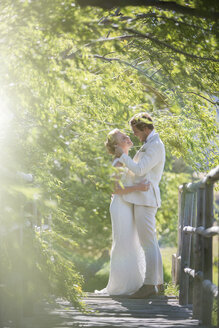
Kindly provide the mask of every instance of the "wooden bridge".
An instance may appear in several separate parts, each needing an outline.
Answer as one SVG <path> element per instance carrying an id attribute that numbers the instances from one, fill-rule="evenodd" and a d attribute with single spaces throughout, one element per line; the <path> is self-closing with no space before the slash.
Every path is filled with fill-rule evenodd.
<path id="1" fill-rule="evenodd" d="M 186 327 L 184 328 L 200 327 L 198 320 L 192 319 L 192 306 L 180 306 L 177 299 L 174 297 L 170 297 L 160 296 L 145 300 L 143 299 L 135 300 L 124 298 L 113 298 L 89 293 L 84 300 L 90 311 L 86 314 L 76 311 L 68 302 L 61 300 L 57 300 L 53 305 L 45 304 L 35 312 L 35 316 L 24 320 L 22 328 L 77 328 L 81 327 L 92 328 L 113 327 L 128 328 L 141 328 L 146 327 L 161 328 Z"/>
<path id="2" fill-rule="evenodd" d="M 30 317 L 24 317 L 22 311 L 15 316 L 20 320 L 8 321 L 4 321 L 3 305 L 4 301 L 0 298 L 0 328 L 36 328 L 99 327 L 122 327 L 126 328 L 155 327 L 171 328 L 176 327 L 211 327 L 211 323 L 213 303 L 214 299 L 217 301 L 217 323 L 219 327 L 219 311 L 218 286 L 212 283 L 212 240 L 213 236 L 219 236 L 219 227 L 215 225 L 213 214 L 213 186 L 215 182 L 219 180 L 219 167 L 209 173 L 206 178 L 196 183 L 185 184 L 179 188 L 179 224 L 178 247 L 177 254 L 173 255 L 173 281 L 179 285 L 179 299 L 174 296 L 158 296 L 148 299 L 133 299 L 114 297 L 109 297 L 102 295 L 88 293 L 83 300 L 87 304 L 88 312 L 83 313 L 72 307 L 70 303 L 61 299 L 56 299 L 52 304 L 47 302 L 36 304 L 34 314 Z M 2 287 L 0 284 L 0 292 Z"/>

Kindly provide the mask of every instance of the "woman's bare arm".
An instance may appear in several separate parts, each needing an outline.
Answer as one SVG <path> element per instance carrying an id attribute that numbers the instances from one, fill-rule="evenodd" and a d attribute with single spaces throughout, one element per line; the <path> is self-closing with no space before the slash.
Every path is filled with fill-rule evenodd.
<path id="1" fill-rule="evenodd" d="M 122 195 L 130 193 L 136 191 L 146 191 L 150 188 L 150 184 L 148 181 L 146 184 L 146 180 L 144 180 L 141 182 L 132 186 L 124 186 L 122 187 L 119 183 L 120 178 L 119 176 L 115 176 L 115 180 L 116 180 L 115 184 L 115 188 L 113 193 L 116 194 L 120 194 Z M 121 167 L 124 165 L 122 164 L 123 163 L 117 162 L 115 166 L 116 167 Z"/>

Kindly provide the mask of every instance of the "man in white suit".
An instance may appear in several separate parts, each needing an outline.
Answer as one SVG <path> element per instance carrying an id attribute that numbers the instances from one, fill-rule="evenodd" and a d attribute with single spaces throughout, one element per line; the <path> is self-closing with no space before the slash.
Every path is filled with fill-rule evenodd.
<path id="1" fill-rule="evenodd" d="M 150 115 L 146 113 L 141 113 L 134 116 L 130 121 L 131 126 L 134 134 L 143 144 L 132 160 L 129 156 L 123 153 L 120 147 L 115 148 L 117 157 L 120 157 L 120 162 L 124 164 L 130 171 L 130 183 L 137 183 L 146 179 L 150 182 L 150 189 L 145 192 L 140 192 L 138 191 L 123 195 L 124 200 L 130 203 L 134 204 L 134 217 L 140 241 L 145 253 L 146 269 L 144 284 L 137 292 L 130 296 L 132 298 L 145 298 L 157 294 L 157 289 L 163 285 L 163 271 L 162 260 L 156 234 L 156 229 L 155 216 L 158 208 L 161 204 L 159 184 L 163 172 L 165 161 L 165 150 L 164 145 L 160 139 L 158 133 L 155 133 L 152 119 Z"/>

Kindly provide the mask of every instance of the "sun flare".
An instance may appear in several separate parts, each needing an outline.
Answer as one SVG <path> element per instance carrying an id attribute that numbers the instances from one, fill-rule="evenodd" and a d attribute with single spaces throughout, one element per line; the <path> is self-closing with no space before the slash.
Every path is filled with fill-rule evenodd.
<path id="1" fill-rule="evenodd" d="M 8 129 L 13 116 L 8 107 L 7 103 L 4 99 L 0 99 L 0 139 L 4 138 L 5 134 L 7 132 L 7 128 Z"/>

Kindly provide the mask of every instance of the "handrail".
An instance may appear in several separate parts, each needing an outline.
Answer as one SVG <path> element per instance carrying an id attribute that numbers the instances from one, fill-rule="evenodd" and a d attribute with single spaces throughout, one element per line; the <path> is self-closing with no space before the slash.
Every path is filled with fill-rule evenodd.
<path id="1" fill-rule="evenodd" d="M 173 255 L 173 262 L 172 271 L 173 281 L 179 285 L 179 303 L 185 305 L 189 303 L 193 303 L 193 317 L 199 319 L 205 326 L 211 326 L 211 321 L 213 298 L 216 298 L 219 305 L 219 296 L 218 287 L 212 283 L 212 240 L 214 236 L 219 236 L 219 227 L 214 225 L 213 208 L 213 187 L 215 182 L 219 180 L 219 165 L 207 174 L 204 178 L 197 182 L 193 183 L 186 183 L 179 187 L 179 218 L 178 249 L 177 254 Z M 218 312 L 218 324 L 219 322 L 219 310 Z"/>
<path id="2" fill-rule="evenodd" d="M 194 269 L 188 268 L 184 268 L 184 272 L 189 275 L 193 278 L 198 279 L 202 281 L 203 281 L 203 272 L 199 271 L 197 273 Z"/>
<path id="3" fill-rule="evenodd" d="M 198 190 L 198 188 L 204 188 L 206 184 L 211 184 L 219 180 L 219 164 L 217 167 L 213 169 L 201 180 L 200 181 L 191 183 L 191 182 L 180 186 L 179 189 L 179 191 L 182 191 L 183 188 L 187 191 L 193 192 Z"/>
<path id="4" fill-rule="evenodd" d="M 219 227 L 217 226 L 213 226 L 207 229 L 206 229 L 202 226 L 196 228 L 196 227 L 189 226 L 185 226 L 183 229 L 183 232 L 190 234 L 197 234 L 202 236 L 208 238 L 218 235 L 219 235 Z"/>

